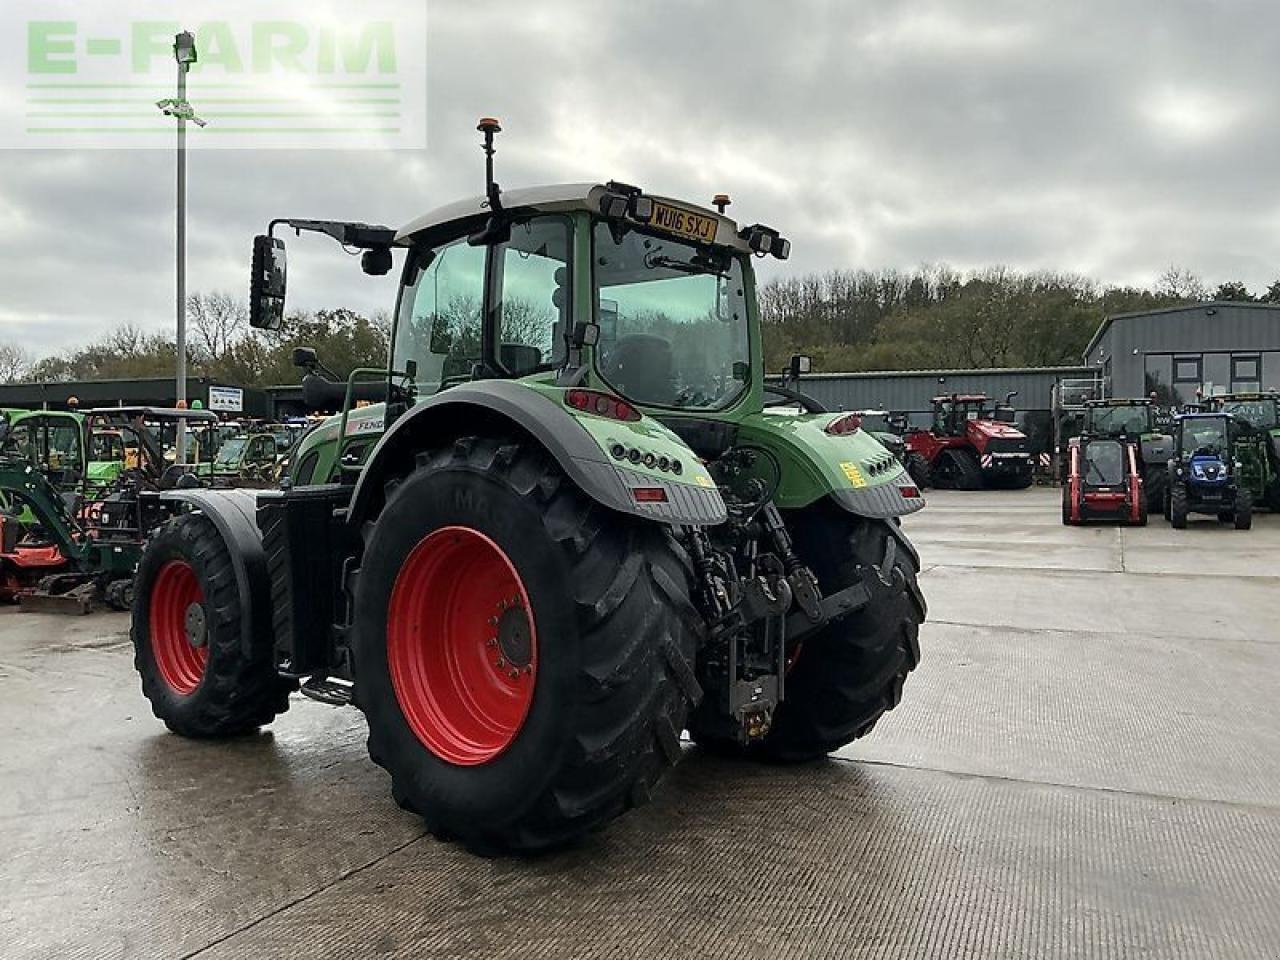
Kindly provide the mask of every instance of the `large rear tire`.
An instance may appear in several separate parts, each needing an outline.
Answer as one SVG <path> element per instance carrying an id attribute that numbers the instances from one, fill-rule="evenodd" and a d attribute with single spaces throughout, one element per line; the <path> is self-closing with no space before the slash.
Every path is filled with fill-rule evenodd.
<path id="1" fill-rule="evenodd" d="M 686 573 L 663 528 L 607 511 L 584 496 L 538 447 L 521 442 L 469 437 L 446 449 L 421 454 L 412 473 L 390 486 L 385 508 L 370 527 L 356 589 L 353 638 L 355 701 L 369 721 L 369 755 L 389 772 L 396 801 L 421 816 L 436 837 L 459 839 L 476 852 L 533 851 L 565 843 L 645 801 L 661 776 L 682 756 L 679 740 L 689 705 L 701 696 L 692 667 L 700 621 L 689 599 Z"/>
<path id="2" fill-rule="evenodd" d="M 821 757 L 869 733 L 881 716 L 899 703 L 907 676 L 920 660 L 918 632 L 926 612 L 916 584 L 917 563 L 889 526 L 894 522 L 860 519 L 828 504 L 796 513 L 788 518 L 798 554 L 813 570 L 824 593 L 831 594 L 860 580 L 869 569 L 876 584 L 871 605 L 804 638 L 785 679 L 785 698 L 775 713 L 772 729 L 764 738 L 745 748 L 738 746 L 726 717 L 710 715 L 706 704 L 691 718 L 690 733 L 696 742 L 719 753 L 732 752 L 771 761 L 796 762 Z"/>
<path id="3" fill-rule="evenodd" d="M 1143 473 L 1143 485 L 1149 507 L 1163 510 L 1165 503 L 1168 486 L 1168 470 L 1166 465 L 1153 465 L 1147 466 Z"/>
<path id="4" fill-rule="evenodd" d="M 228 546 L 209 519 L 198 514 L 185 514 L 169 521 L 154 534 L 141 557 L 134 582 L 131 635 L 135 649 L 135 666 L 155 716 L 175 732 L 190 737 L 227 737 L 254 731 L 288 708 L 288 696 L 297 683 L 278 676 L 269 644 L 246 652 L 242 643 L 242 604 L 248 601 L 238 590 Z"/>
<path id="5" fill-rule="evenodd" d="M 1249 530 L 1252 526 L 1252 513 L 1253 501 L 1251 491 L 1240 489 L 1237 494 L 1233 518 L 1235 530 Z"/>

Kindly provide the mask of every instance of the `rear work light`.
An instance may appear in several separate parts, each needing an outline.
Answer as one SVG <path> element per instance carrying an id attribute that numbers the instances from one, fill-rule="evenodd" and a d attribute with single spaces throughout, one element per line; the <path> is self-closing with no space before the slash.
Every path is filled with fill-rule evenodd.
<path id="1" fill-rule="evenodd" d="M 635 501 L 641 503 L 652 503 L 667 502 L 668 498 L 666 490 L 660 487 L 638 487 L 632 489 L 632 494 Z"/>
<path id="2" fill-rule="evenodd" d="M 624 422 L 634 422 L 642 419 L 639 411 L 629 403 L 617 397 L 598 391 L 582 389 L 571 389 L 565 392 L 565 403 L 580 411 Z"/>
<path id="3" fill-rule="evenodd" d="M 840 436 L 852 434 L 858 431 L 862 425 L 861 417 L 856 414 L 847 414 L 829 423 L 825 428 L 825 432 L 830 435 Z"/>

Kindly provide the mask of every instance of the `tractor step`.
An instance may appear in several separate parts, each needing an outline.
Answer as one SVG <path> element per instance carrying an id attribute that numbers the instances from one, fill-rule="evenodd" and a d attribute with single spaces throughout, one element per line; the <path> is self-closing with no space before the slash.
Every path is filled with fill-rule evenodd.
<path id="1" fill-rule="evenodd" d="M 353 685 L 348 682 L 331 678 L 313 677 L 304 683 L 300 688 L 300 692 L 304 695 L 319 702 L 335 706 L 351 705 Z"/>

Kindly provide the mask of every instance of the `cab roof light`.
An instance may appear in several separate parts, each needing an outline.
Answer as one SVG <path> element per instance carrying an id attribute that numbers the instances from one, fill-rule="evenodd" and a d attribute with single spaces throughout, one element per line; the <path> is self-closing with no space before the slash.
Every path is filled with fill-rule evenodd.
<path id="1" fill-rule="evenodd" d="M 644 196 L 640 187 L 612 180 L 604 185 L 607 192 L 600 200 L 600 211 L 604 216 L 612 218 L 622 218 L 629 215 L 638 221 L 647 223 L 653 218 L 654 202 L 650 197 Z"/>
<path id="2" fill-rule="evenodd" d="M 761 224 L 754 224 L 740 231 L 739 236 L 746 241 L 751 250 L 760 256 L 771 255 L 780 260 L 788 259 L 791 247 L 790 242 L 781 236 L 778 231 Z"/>
<path id="3" fill-rule="evenodd" d="M 635 422 L 641 420 L 641 414 L 634 406 L 622 399 L 600 391 L 574 388 L 565 392 L 564 402 L 569 406 L 582 412 L 624 422 Z"/>

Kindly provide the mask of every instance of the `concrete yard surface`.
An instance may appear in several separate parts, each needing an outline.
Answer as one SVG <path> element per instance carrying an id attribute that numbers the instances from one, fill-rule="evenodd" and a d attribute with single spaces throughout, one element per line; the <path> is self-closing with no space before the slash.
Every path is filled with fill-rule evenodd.
<path id="1" fill-rule="evenodd" d="M 432 838 L 391 800 L 387 776 L 367 759 L 361 715 L 296 697 L 289 711 L 262 735 L 226 742 L 189 742 L 166 732 L 139 693 L 123 614 L 73 618 L 0 611 L 0 958 L 243 958 L 1060 957 L 1277 958 L 1280 946 L 1280 516 L 1259 514 L 1250 533 L 1202 519 L 1177 532 L 1156 515 L 1147 528 L 1061 526 L 1056 490 L 1013 492 L 930 492 L 930 507 L 905 524 L 921 553 L 931 618 L 921 633 L 922 664 L 906 685 L 903 702 L 868 735 L 825 763 L 774 768 L 715 759 L 691 747 L 650 804 L 570 850 L 536 859 L 480 859 Z"/>

